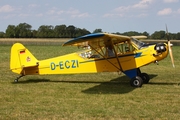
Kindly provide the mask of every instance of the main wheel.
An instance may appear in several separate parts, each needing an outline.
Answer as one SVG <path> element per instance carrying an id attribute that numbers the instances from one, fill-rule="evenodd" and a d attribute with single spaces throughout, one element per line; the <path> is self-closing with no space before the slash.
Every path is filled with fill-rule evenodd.
<path id="1" fill-rule="evenodd" d="M 140 75 L 142 79 L 144 84 L 148 84 L 150 79 L 149 75 L 145 73 L 143 73 Z"/>
<path id="2" fill-rule="evenodd" d="M 143 81 L 141 77 L 137 76 L 133 78 L 130 80 L 130 85 L 133 87 L 141 87 L 143 83 Z"/>

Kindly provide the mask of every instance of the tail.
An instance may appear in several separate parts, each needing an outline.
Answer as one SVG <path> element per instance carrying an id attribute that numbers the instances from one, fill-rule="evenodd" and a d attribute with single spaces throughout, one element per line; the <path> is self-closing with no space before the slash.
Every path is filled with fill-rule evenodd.
<path id="1" fill-rule="evenodd" d="M 10 63 L 10 69 L 15 73 L 23 75 L 38 74 L 38 61 L 30 52 L 30 51 L 21 44 L 20 43 L 16 43 L 12 46 L 11 50 Z"/>

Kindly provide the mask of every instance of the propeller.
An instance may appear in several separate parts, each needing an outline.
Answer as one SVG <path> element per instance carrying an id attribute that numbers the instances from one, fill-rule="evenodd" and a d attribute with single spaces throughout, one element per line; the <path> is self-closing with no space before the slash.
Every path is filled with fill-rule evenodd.
<path id="1" fill-rule="evenodd" d="M 172 46 L 171 42 L 170 41 L 169 35 L 167 27 L 167 24 L 166 26 L 166 32 L 168 43 L 169 54 L 171 59 L 172 65 L 174 68 L 175 68 L 173 55 L 171 46 Z"/>

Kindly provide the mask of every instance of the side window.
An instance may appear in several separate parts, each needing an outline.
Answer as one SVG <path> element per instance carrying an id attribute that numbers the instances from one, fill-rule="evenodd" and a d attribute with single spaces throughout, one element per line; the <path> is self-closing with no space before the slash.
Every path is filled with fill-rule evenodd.
<path id="1" fill-rule="evenodd" d="M 88 51 L 84 51 L 80 53 L 79 52 L 79 56 L 81 56 L 81 57 L 86 59 L 95 58 L 101 58 L 101 56 L 94 50 L 86 50 Z"/>
<path id="2" fill-rule="evenodd" d="M 82 58 L 90 58 L 91 56 L 91 51 L 84 51 L 79 54 Z"/>
<path id="3" fill-rule="evenodd" d="M 126 42 L 116 44 L 115 47 L 115 48 L 117 52 L 117 54 L 124 54 L 129 53 L 134 51 L 135 49 L 129 41 L 124 41 Z"/>

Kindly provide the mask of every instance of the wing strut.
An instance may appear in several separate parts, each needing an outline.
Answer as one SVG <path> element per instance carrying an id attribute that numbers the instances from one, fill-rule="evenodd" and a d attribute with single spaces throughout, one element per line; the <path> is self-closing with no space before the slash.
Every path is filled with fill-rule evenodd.
<path id="1" fill-rule="evenodd" d="M 124 72 L 123 71 L 123 70 L 119 60 L 118 57 L 117 53 L 114 47 L 112 39 L 111 41 L 110 39 L 111 43 L 111 44 L 113 47 L 114 52 L 117 59 L 118 65 L 119 63 L 120 71 Z"/>
<path id="2" fill-rule="evenodd" d="M 98 51 L 89 44 L 90 47 L 94 50 L 102 57 L 105 59 L 112 65 L 119 70 L 122 71 L 122 68 L 121 67 L 119 68 L 110 61 L 105 57 Z M 116 54 L 116 56 L 117 56 L 117 55 Z"/>

